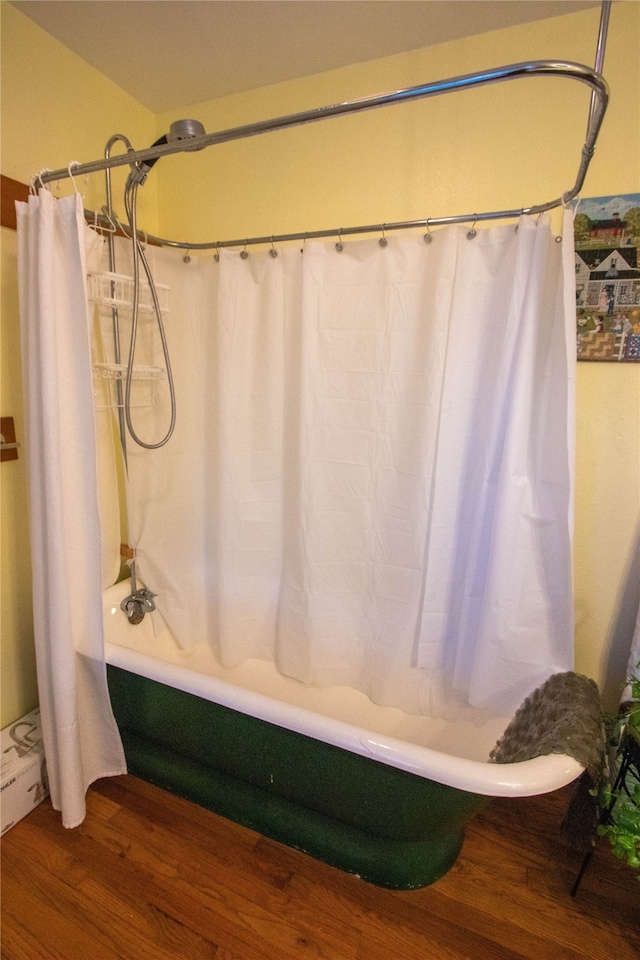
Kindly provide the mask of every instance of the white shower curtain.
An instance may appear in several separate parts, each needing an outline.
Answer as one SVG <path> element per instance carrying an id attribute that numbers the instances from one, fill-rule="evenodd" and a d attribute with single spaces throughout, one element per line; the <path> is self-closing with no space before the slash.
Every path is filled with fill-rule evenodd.
<path id="1" fill-rule="evenodd" d="M 429 245 L 416 236 L 346 243 L 340 254 L 330 242 L 283 248 L 276 259 L 263 250 L 243 259 L 234 251 L 222 250 L 218 264 L 161 250 L 152 253 L 156 278 L 171 287 L 167 327 L 178 400 L 177 430 L 167 447 L 151 452 L 129 444 L 128 524 L 140 571 L 181 648 L 208 641 L 225 665 L 253 657 L 273 660 L 282 672 L 308 684 L 352 684 L 377 702 L 416 713 L 444 715 L 474 708 L 511 712 L 549 674 L 573 667 L 571 548 L 575 303 L 571 213 L 565 212 L 565 243 L 556 243 L 548 218 L 484 230 L 468 240 L 466 226 L 439 230 Z M 168 421 L 167 391 L 160 389 L 155 402 L 133 410 L 140 435 L 149 441 L 162 435 Z M 154 362 L 163 366 L 156 341 Z"/>
<path id="2" fill-rule="evenodd" d="M 469 240 L 465 226 L 439 230 L 428 245 L 418 236 L 346 243 L 341 254 L 330 244 L 314 243 L 239 258 L 238 251 L 221 251 L 220 262 L 149 249 L 155 279 L 171 287 L 166 324 L 178 402 L 176 431 L 166 447 L 147 451 L 129 441 L 128 520 L 140 578 L 152 591 L 179 647 L 208 643 L 226 665 L 251 657 L 272 659 L 281 671 L 308 684 L 352 684 L 380 703 L 416 713 L 443 715 L 471 709 L 509 711 L 552 672 L 572 668 L 573 637 L 570 557 L 573 444 L 574 308 L 572 217 L 565 213 L 564 244 L 556 243 L 547 218 L 484 230 Z M 115 579 L 117 530 L 96 467 L 112 458 L 112 437 L 94 403 L 85 273 L 106 268 L 104 243 L 84 227 L 80 197 L 57 200 L 45 191 L 18 207 L 20 287 L 30 480 L 35 622 L 40 698 L 52 798 L 68 827 L 83 820 L 85 788 L 96 778 L 126 771 L 108 696 L 103 651 L 101 587 Z M 132 415 L 138 434 L 149 442 L 164 435 L 169 417 L 167 384 L 141 381 L 132 386 Z M 164 366 L 158 335 L 143 317 L 137 363 Z M 129 272 L 127 244 L 118 247 L 118 271 Z M 98 351 L 108 361 L 109 333 Z"/>
<path id="3" fill-rule="evenodd" d="M 45 190 L 25 203 L 17 204 L 19 281 L 28 468 L 29 472 L 34 619 L 39 696 L 51 799 L 55 808 L 62 811 L 64 826 L 75 827 L 85 818 L 85 790 L 96 778 L 127 772 L 119 735 L 111 710 L 105 674 L 102 622 L 103 561 L 96 459 L 96 428 L 94 424 L 88 311 L 86 297 L 86 244 L 95 244 L 85 227 L 81 198 L 77 195 L 59 201 Z M 104 570 L 106 580 L 114 580 L 114 566 Z"/>

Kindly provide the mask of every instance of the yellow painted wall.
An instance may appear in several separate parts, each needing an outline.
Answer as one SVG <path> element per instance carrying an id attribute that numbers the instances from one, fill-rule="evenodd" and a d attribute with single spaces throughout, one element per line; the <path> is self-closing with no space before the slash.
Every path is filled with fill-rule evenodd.
<path id="1" fill-rule="evenodd" d="M 158 231 L 163 236 L 200 241 L 429 216 L 526 205 L 550 199 L 572 186 L 584 137 L 589 91 L 579 83 L 545 78 L 529 79 L 325 122 L 224 145 L 198 153 L 163 158 L 145 190 L 157 189 Z M 100 156 L 105 138 L 118 128 L 132 137 L 136 146 L 149 142 L 182 115 L 197 118 L 211 131 L 507 63 L 533 59 L 563 59 L 593 64 L 599 12 L 595 9 L 367 63 L 194 106 L 154 118 L 93 71 L 87 97 L 91 145 L 74 141 L 79 131 L 48 122 L 27 132 L 15 108 L 9 168 L 3 159 L 3 173 L 23 179 L 39 168 Z M 622 676 L 639 594 L 636 531 L 640 498 L 640 370 L 629 365 L 578 364 L 578 427 L 575 556 L 577 668 L 613 689 Z M 634 0 L 613 4 L 605 69 L 613 97 L 583 193 L 586 197 L 640 191 L 639 67 L 640 5 Z M 23 83 L 31 92 L 25 115 L 33 105 L 41 114 L 65 109 L 77 72 L 88 68 L 13 10 L 9 20 L 16 49 L 12 60 L 3 63 L 15 97 L 22 96 Z M 22 58 L 37 41 L 40 61 L 66 64 L 55 93 L 33 80 Z M 152 232 L 157 224 L 142 207 L 141 224 Z M 109 88 L 116 100 L 109 108 L 97 97 Z"/>
<path id="2" fill-rule="evenodd" d="M 354 224 L 524 206 L 554 198 L 573 185 L 586 129 L 589 91 L 584 84 L 564 79 L 531 78 L 340 118 L 213 147 L 205 151 L 164 160 L 158 170 L 162 232 L 173 237 L 212 240 Z M 522 60 L 555 58 L 593 64 L 600 10 L 596 9 L 436 46 L 188 107 L 188 115 L 201 120 L 209 132 Z M 605 68 L 614 93 L 587 183 L 587 194 L 638 190 L 638 2 L 614 4 Z M 179 114 L 177 110 L 159 117 L 159 129 L 165 129 Z"/>
<path id="3" fill-rule="evenodd" d="M 528 79 L 325 122 L 222 145 L 165 163 L 159 173 L 161 233 L 166 236 L 199 240 L 225 239 L 523 206 L 552 199 L 573 186 L 586 126 L 589 91 L 582 84 L 548 78 Z M 640 498 L 640 369 L 627 365 L 579 363 L 577 378 L 577 435 L 575 565 L 576 617 L 576 667 L 607 687 L 607 698 L 615 703 L 617 685 L 624 674 L 640 592 L 640 564 L 637 527 Z M 188 112 L 212 131 L 508 63 L 537 59 L 559 59 L 594 64 L 599 8 L 550 20 L 495 32 L 190 107 Z M 611 88 L 611 101 L 583 193 L 584 197 L 640 191 L 640 67 L 639 63 L 640 5 L 634 0 L 613 5 L 604 71 Z M 160 117 L 159 128 L 166 128 L 175 115 Z"/>
<path id="4" fill-rule="evenodd" d="M 126 133 L 138 147 L 152 143 L 155 138 L 155 116 L 10 5 L 2 2 L 2 174 L 26 182 L 44 166 L 54 169 L 68 164 L 70 160 L 88 161 L 102 156 L 106 140 L 115 131 Z M 1 701 L 0 727 L 4 727 L 37 705 L 31 598 L 30 559 L 24 450 L 17 461 L 4 462 L 0 467 L 1 498 L 0 529 L 1 565 L 0 569 L 2 646 Z M 24 440 L 16 269 L 16 237 L 13 231 L 1 229 L 2 300 L 0 409 L 3 416 L 14 416 L 18 440 Z M 85 206 L 92 208 L 104 202 L 103 176 L 93 176 L 89 185 L 78 180 L 78 189 L 86 194 Z M 152 183 L 143 199 L 145 222 L 153 229 L 156 221 L 156 186 Z M 59 191 L 61 197 L 71 190 L 70 182 L 62 182 Z M 119 177 L 114 173 L 114 189 Z"/>
<path id="5" fill-rule="evenodd" d="M 2 174 L 27 183 L 42 168 L 56 169 L 65 167 L 72 161 L 90 161 L 103 156 L 106 140 L 116 132 L 126 134 L 137 148 L 148 146 L 155 138 L 156 121 L 154 115 L 137 101 L 10 5 L 0 0 L 1 42 Z M 77 189 L 85 195 L 85 207 L 95 209 L 104 203 L 104 174 L 95 174 L 88 181 L 76 179 Z M 140 192 L 140 212 L 151 231 L 156 226 L 156 186 L 152 181 Z M 124 167 L 113 171 L 114 196 L 119 198 L 126 173 Z M 71 181 L 64 180 L 52 188 L 55 195 L 63 196 L 72 191 Z M 123 152 L 124 148 L 120 143 L 113 152 Z M 125 214 L 120 203 L 119 214 Z"/>
<path id="6" fill-rule="evenodd" d="M 0 567 L 0 592 L 2 728 L 38 704 L 36 683 L 31 604 L 31 578 L 26 480 L 24 451 L 19 451 L 19 459 L 0 463 L 0 540 L 2 560 Z M 23 438 L 23 417 L 20 366 L 20 336 L 18 322 L 16 245 L 16 233 L 3 227 L 0 232 L 1 252 L 1 307 L 2 311 L 0 373 L 2 415 L 14 416 L 18 440 Z"/>

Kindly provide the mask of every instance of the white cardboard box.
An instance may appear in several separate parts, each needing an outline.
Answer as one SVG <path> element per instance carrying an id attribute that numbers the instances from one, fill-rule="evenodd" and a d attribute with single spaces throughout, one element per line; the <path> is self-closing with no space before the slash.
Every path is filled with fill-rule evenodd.
<path id="1" fill-rule="evenodd" d="M 1 834 L 3 834 L 41 802 L 49 793 L 40 721 L 40 711 L 37 709 L 0 731 L 0 810 Z"/>

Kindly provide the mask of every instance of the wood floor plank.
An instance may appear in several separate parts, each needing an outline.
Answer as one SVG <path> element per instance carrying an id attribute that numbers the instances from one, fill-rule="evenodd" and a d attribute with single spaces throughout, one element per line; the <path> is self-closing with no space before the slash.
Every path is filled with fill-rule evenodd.
<path id="1" fill-rule="evenodd" d="M 465 946 L 469 942 L 468 928 L 457 924 L 458 905 L 445 899 L 439 910 L 432 910 L 425 905 L 430 902 L 426 890 L 409 892 L 384 891 L 351 877 L 344 878 L 336 871 L 328 883 L 318 884 L 316 875 L 296 873 L 291 883 L 292 888 L 298 892 L 300 901 L 313 903 L 314 914 L 320 918 L 327 916 L 338 918 L 345 924 L 361 928 L 366 934 L 359 948 L 358 957 L 379 956 L 392 956 L 398 960 L 411 960 L 437 945 L 444 959 L 466 957 Z M 488 938 L 476 928 L 473 950 L 473 960 L 520 960 L 520 955 L 497 943 L 492 931 Z"/>
<path id="2" fill-rule="evenodd" d="M 51 859 L 47 858 L 48 870 L 46 879 L 41 878 L 42 866 L 38 859 L 38 851 L 47 848 L 45 832 L 34 830 L 31 842 L 24 845 L 20 862 L 22 882 L 33 890 L 37 888 L 40 901 L 54 925 L 81 917 L 86 903 L 91 903 L 91 934 L 96 950 L 113 951 L 117 957 L 126 956 L 131 943 L 139 943 L 137 958 L 141 960 L 173 960 L 173 953 L 166 948 L 164 935 L 156 935 L 157 919 L 154 911 L 149 909 L 143 900 L 137 899 L 136 909 L 132 910 L 127 898 L 126 885 L 121 883 L 119 888 L 110 888 L 91 873 L 91 857 L 72 863 L 66 857 L 63 867 L 55 873 L 51 869 Z M 193 954 L 210 960 L 215 954 L 215 946 L 206 950 L 198 945 L 198 950 L 193 949 Z M 103 864 L 102 876 L 108 873 L 108 864 Z M 85 854 L 86 846 L 81 844 L 80 851 Z"/>
<path id="3" fill-rule="evenodd" d="M 17 935 L 17 930 L 12 921 L 17 920 L 20 926 L 26 925 L 33 939 L 42 944 L 44 955 L 48 952 L 61 955 L 66 960 L 87 960 L 94 955 L 102 960 L 122 960 L 121 955 L 117 953 L 109 942 L 105 942 L 95 925 L 95 915 L 73 915 L 66 908 L 64 888 L 61 884 L 58 903 L 53 904 L 48 896 L 43 896 L 41 892 L 43 884 L 33 885 L 31 876 L 20 870 L 16 871 L 14 862 L 7 863 L 3 851 L 3 950 L 4 946 L 4 930 L 13 928 Z M 14 959 L 8 954 L 9 960 Z"/>
<path id="4" fill-rule="evenodd" d="M 433 886 L 417 891 L 391 891 L 377 888 L 129 776 L 99 781 L 88 793 L 87 817 L 80 829 L 65 831 L 47 800 L 3 837 L 3 921 L 2 960 L 293 960 L 593 960 L 640 960 L 640 885 L 629 868 L 612 857 L 605 844 L 598 848 L 576 899 L 569 893 L 581 856 L 566 845 L 558 829 L 568 801 L 568 791 L 522 801 L 496 801 L 470 825 L 461 856 L 450 872 Z"/>
<path id="5" fill-rule="evenodd" d="M 355 954 L 355 947 L 345 953 L 353 932 L 347 927 L 337 930 L 335 920 L 319 929 L 288 908 L 288 896 L 272 884 L 262 884 L 262 875 L 254 870 L 254 861 L 246 860 L 243 873 L 235 859 L 229 866 L 206 837 L 198 838 L 198 854 L 180 859 L 181 848 L 175 851 L 176 837 L 183 844 L 182 830 L 185 824 L 175 816 L 173 830 L 143 821 L 129 810 L 122 809 L 108 824 L 94 824 L 83 828 L 86 835 L 90 829 L 92 837 L 115 851 L 130 865 L 154 876 L 147 881 L 153 885 L 152 894 L 157 905 L 177 922 L 186 923 L 196 898 L 207 913 L 202 922 L 213 925 L 215 942 L 230 943 L 244 936 L 244 951 L 259 950 L 259 956 L 270 956 L 268 943 L 277 944 L 275 955 L 279 957 L 318 956 L 333 960 L 346 960 Z M 230 917 L 235 922 L 234 928 L 229 927 Z"/>
<path id="6" fill-rule="evenodd" d="M 166 822 L 165 833 L 158 833 L 141 823 L 140 828 L 147 831 L 144 837 L 144 852 L 130 848 L 126 856 L 138 858 L 153 854 L 166 857 L 174 839 L 180 849 L 186 838 L 198 843 L 198 860 L 191 860 L 181 871 L 187 883 L 195 883 L 200 874 L 213 873 L 219 881 L 224 880 L 227 901 L 234 895 L 243 901 L 248 887 L 253 891 L 252 896 L 267 911 L 292 924 L 297 930 L 296 951 L 303 940 L 307 954 L 311 949 L 311 941 L 322 940 L 322 956 L 340 955 L 341 960 L 356 955 L 357 945 L 352 917 L 340 922 L 334 913 L 327 914 L 318 926 L 316 903 L 312 897 L 312 915 L 307 917 L 305 910 L 300 911 L 297 904 L 292 907 L 288 886 L 296 868 L 281 869 L 280 864 L 284 847 L 218 817 L 221 833 L 211 836 L 201 830 L 193 835 L 193 806 L 182 801 L 177 805 L 172 797 L 173 816 Z M 130 818 L 135 815 L 136 803 L 132 801 L 129 807 L 113 818 L 112 826 L 123 830 L 127 836 L 136 829 Z M 156 813 L 155 824 L 164 817 L 164 811 Z M 302 856 L 293 852 L 298 866 Z M 226 831 L 232 834 L 231 840 L 223 835 Z M 312 860 L 315 870 L 321 865 Z M 327 867 L 332 878 L 336 872 Z M 240 845 L 234 838 L 242 838 Z M 310 858 L 303 857 L 302 863 Z"/>
<path id="7" fill-rule="evenodd" d="M 492 812 L 470 830 L 467 854 L 442 881 L 441 887 L 444 891 L 450 886 L 452 896 L 464 888 L 464 903 L 502 922 L 507 919 L 520 930 L 522 938 L 539 940 L 539 930 L 550 925 L 556 930 L 554 939 L 568 959 L 574 950 L 579 958 L 588 957 L 594 960 L 611 960 L 610 941 L 615 942 L 627 928 L 631 933 L 631 958 L 640 958 L 640 887 L 629 870 L 610 856 L 602 862 L 601 881 L 609 884 L 607 895 L 592 897 L 586 884 L 575 901 L 569 893 L 582 856 L 568 849 L 560 837 L 560 817 L 549 819 L 552 810 L 547 797 L 531 799 L 521 812 L 531 811 L 527 824 L 527 833 L 523 838 L 514 818 L 514 806 L 510 803 L 495 804 Z M 505 880 L 507 868 L 517 863 L 522 872 L 522 882 L 513 883 L 513 874 Z M 545 955 L 536 941 L 530 953 L 535 960 Z M 457 884 L 457 874 L 464 870 L 472 882 Z M 602 937 L 592 937 L 597 928 Z M 503 812 L 501 817 L 494 816 L 499 809 Z"/>
<path id="8" fill-rule="evenodd" d="M 22 918 L 11 916 L 11 922 L 3 923 L 0 951 L 0 960 L 68 960 L 57 949 L 50 946 L 45 946 L 30 929 L 30 918 L 26 916 Z"/>
<path id="9" fill-rule="evenodd" d="M 202 936 L 183 923 L 173 917 L 145 897 L 138 897 L 133 911 L 127 896 L 118 896 L 111 885 L 92 880 L 82 885 L 82 893 L 101 913 L 105 927 L 118 929 L 118 951 L 124 956 L 131 943 L 142 944 L 141 952 L 136 954 L 136 958 L 154 960 L 174 960 L 177 948 L 194 960 L 214 960 L 219 946 L 208 938 Z"/>

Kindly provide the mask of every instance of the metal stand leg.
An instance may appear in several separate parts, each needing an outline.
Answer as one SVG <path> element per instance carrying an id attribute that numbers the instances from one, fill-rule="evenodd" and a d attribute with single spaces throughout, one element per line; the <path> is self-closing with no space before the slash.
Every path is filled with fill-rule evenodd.
<path id="1" fill-rule="evenodd" d="M 635 762 L 631 739 L 627 737 L 622 750 L 620 767 L 612 789 L 612 798 L 606 809 L 602 811 L 598 825 L 603 826 L 612 821 L 612 813 L 619 796 L 619 791 L 623 788 L 628 774 Z M 577 877 L 571 890 L 571 896 L 575 897 L 581 882 L 595 852 L 595 840 L 592 848 L 585 854 Z"/>

